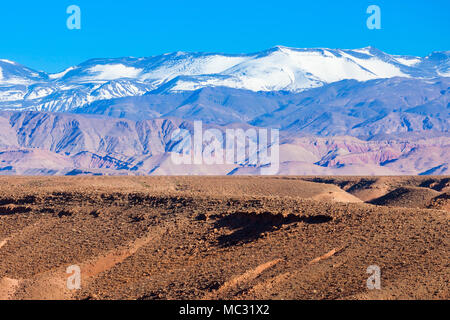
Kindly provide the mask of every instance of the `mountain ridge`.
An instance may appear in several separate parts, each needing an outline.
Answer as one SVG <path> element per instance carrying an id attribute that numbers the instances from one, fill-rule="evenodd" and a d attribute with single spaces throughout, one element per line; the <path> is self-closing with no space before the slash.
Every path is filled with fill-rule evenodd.
<path id="1" fill-rule="evenodd" d="M 142 58 L 125 57 L 119 58 L 91 59 L 55 74 L 36 71 L 9 60 L 0 60 L 0 110 L 68 111 L 85 106 L 95 101 L 130 96 L 138 96 L 165 86 L 169 92 L 192 91 L 205 87 L 226 87 L 256 91 L 282 91 L 299 92 L 343 80 L 354 79 L 360 81 L 397 77 L 429 78 L 450 76 L 450 51 L 435 52 L 425 57 L 390 55 L 372 47 L 357 49 L 328 49 L 324 48 L 304 49 L 277 46 L 260 52 L 247 54 L 196 53 L 178 52 Z"/>
<path id="2" fill-rule="evenodd" d="M 125 119 L 67 113 L 23 112 L 2 111 L 0 115 L 0 123 L 2 127 L 0 134 L 0 175 L 72 175 L 85 174 L 108 175 L 185 175 L 193 174 L 212 175 L 257 174 L 263 165 L 250 165 L 246 162 L 229 165 L 176 165 L 171 160 L 171 154 L 177 151 L 178 143 L 172 139 L 176 129 L 184 129 L 193 132 L 193 123 L 182 119 L 160 119 L 136 121 Z M 366 141 L 351 136 L 317 137 L 319 136 L 299 137 L 290 133 L 280 132 L 280 174 L 289 174 L 302 175 L 307 174 L 328 175 L 363 174 L 367 175 L 432 174 L 448 174 L 448 160 L 450 156 L 450 136 L 444 134 L 440 137 L 414 136 L 398 139 Z M 209 128 L 226 129 L 231 127 L 205 126 L 204 129 Z M 204 146 L 208 145 L 208 141 L 204 141 Z"/>

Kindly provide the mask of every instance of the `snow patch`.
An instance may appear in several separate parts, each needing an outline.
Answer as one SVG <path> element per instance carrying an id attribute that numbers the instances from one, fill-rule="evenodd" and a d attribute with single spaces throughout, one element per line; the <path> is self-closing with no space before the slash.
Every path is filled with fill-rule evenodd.
<path id="1" fill-rule="evenodd" d="M 88 72 L 94 75 L 93 80 L 114 80 L 124 78 L 136 78 L 142 71 L 142 69 L 138 69 L 133 67 L 128 67 L 122 64 L 109 64 L 107 65 L 97 65 L 88 69 Z"/>
<path id="2" fill-rule="evenodd" d="M 16 65 L 18 64 L 14 62 L 6 59 L 0 59 L 1 62 L 4 62 L 10 64 Z"/>
<path id="3" fill-rule="evenodd" d="M 450 70 L 446 72 L 444 72 L 438 71 L 438 74 L 443 77 L 450 77 Z"/>
<path id="4" fill-rule="evenodd" d="M 362 81 L 379 78 L 405 77 L 410 77 L 410 76 L 402 72 L 399 68 L 392 64 L 383 61 L 377 58 L 363 59 L 348 55 L 347 53 L 342 52 L 343 56 L 351 60 L 359 66 L 362 67 L 361 70 L 363 72 L 363 68 L 369 71 L 369 75 L 370 75 L 368 79 L 354 77 L 354 79 Z"/>
<path id="5" fill-rule="evenodd" d="M 50 74 L 49 77 L 51 79 L 58 79 L 63 77 L 69 72 L 77 68 L 73 67 L 71 67 L 67 69 L 62 72 L 54 74 Z"/>
<path id="6" fill-rule="evenodd" d="M 395 57 L 396 60 L 400 63 L 407 66 L 413 66 L 421 62 L 421 60 L 420 59 L 415 57 L 407 58 Z"/>
<path id="7" fill-rule="evenodd" d="M 140 80 L 153 80 L 157 79 L 161 82 L 167 81 L 181 75 L 190 76 L 198 75 L 217 74 L 221 73 L 230 68 L 246 60 L 250 59 L 250 57 L 242 56 L 233 56 L 209 55 L 202 57 L 195 57 L 179 52 L 176 59 L 169 61 L 161 66 L 148 72 L 141 77 Z"/>

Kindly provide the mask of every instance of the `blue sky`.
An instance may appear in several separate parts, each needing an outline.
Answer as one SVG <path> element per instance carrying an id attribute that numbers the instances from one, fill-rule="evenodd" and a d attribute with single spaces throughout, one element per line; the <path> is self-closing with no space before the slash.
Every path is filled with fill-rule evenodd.
<path id="1" fill-rule="evenodd" d="M 392 54 L 426 55 L 433 51 L 450 50 L 450 0 L 370 0 L 317 0 L 313 1 L 263 0 L 228 0 L 224 1 L 186 0 L 157 1 L 149 0 L 67 0 L 12 1 L 0 1 L 0 58 L 13 60 L 33 68 L 50 72 L 57 72 L 91 58 L 131 56 L 148 56 L 175 51 L 187 51 L 241 53 L 255 52 L 277 45 L 300 47 L 357 48 L 371 45 Z M 82 30 L 68 30 L 66 26 L 66 8 L 73 3 L 81 8 Z M 373 3 L 381 8 L 382 30 L 369 30 L 366 26 L 366 8 Z"/>

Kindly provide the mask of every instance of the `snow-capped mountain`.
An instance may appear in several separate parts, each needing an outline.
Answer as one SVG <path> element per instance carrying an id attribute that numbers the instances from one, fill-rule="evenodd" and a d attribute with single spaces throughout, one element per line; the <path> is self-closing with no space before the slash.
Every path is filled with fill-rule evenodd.
<path id="1" fill-rule="evenodd" d="M 29 85 L 38 82 L 46 82 L 48 79 L 48 75 L 42 72 L 38 72 L 16 63 L 15 62 L 3 59 L 0 59 L 0 86 L 17 85 Z"/>
<path id="2" fill-rule="evenodd" d="M 229 128 L 280 128 L 280 174 L 354 174 L 367 175 L 420 174 L 448 174 L 450 145 L 450 51 L 436 52 L 424 57 L 390 55 L 371 47 L 353 50 L 327 49 L 296 49 L 279 46 L 254 54 L 174 53 L 145 58 L 93 59 L 55 74 L 35 71 L 11 61 L 0 59 L 0 174 L 145 174 L 259 174 L 260 168 L 246 162 L 232 165 L 209 165 L 176 166 L 171 160 L 171 154 L 176 151 L 177 142 L 172 141 L 172 134 L 179 128 L 193 132 L 194 121 L 201 120 L 205 126 L 223 131 Z"/>
<path id="3" fill-rule="evenodd" d="M 299 92 L 343 80 L 367 81 L 377 79 L 398 77 L 411 78 L 450 77 L 450 51 L 436 52 L 426 57 L 402 56 L 390 55 L 371 47 L 352 50 L 330 49 L 298 49 L 279 46 L 257 53 L 243 54 L 188 53 L 179 52 L 144 58 L 93 59 L 55 74 L 49 74 L 35 71 L 10 61 L 0 59 L 0 110 L 70 111 L 87 105 L 95 101 L 130 96 L 140 96 L 153 90 L 169 93 L 191 91 L 207 87 L 224 87 L 257 91 L 282 91 Z"/>
<path id="4" fill-rule="evenodd" d="M 437 71 L 423 70 L 418 65 L 423 61 L 416 57 L 403 57 L 391 56 L 373 48 L 366 48 L 355 50 L 318 49 L 294 49 L 279 46 L 248 57 L 239 63 L 217 74 L 197 75 L 192 76 L 182 75 L 170 82 L 170 91 L 185 90 L 192 90 L 208 86 L 222 86 L 255 91 L 278 91 L 283 90 L 296 92 L 330 83 L 347 79 L 362 81 L 383 78 L 421 76 L 419 77 L 433 76 L 437 75 Z M 443 63 L 440 60 L 437 64 Z"/>

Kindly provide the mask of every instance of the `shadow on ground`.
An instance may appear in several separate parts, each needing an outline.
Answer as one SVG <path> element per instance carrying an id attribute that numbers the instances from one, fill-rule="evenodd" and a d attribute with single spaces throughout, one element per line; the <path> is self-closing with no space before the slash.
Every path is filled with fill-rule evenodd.
<path id="1" fill-rule="evenodd" d="M 282 214 L 274 214 L 270 212 L 255 213 L 253 212 L 244 212 L 241 211 L 219 218 L 215 224 L 215 228 L 226 228 L 234 231 L 230 234 L 218 236 L 219 246 L 226 247 L 235 245 L 240 243 L 253 241 L 261 237 L 264 233 L 274 231 L 285 225 L 301 222 L 309 224 L 319 224 L 331 222 L 333 218 L 327 215 L 301 216 L 290 214 L 286 216 Z"/>

